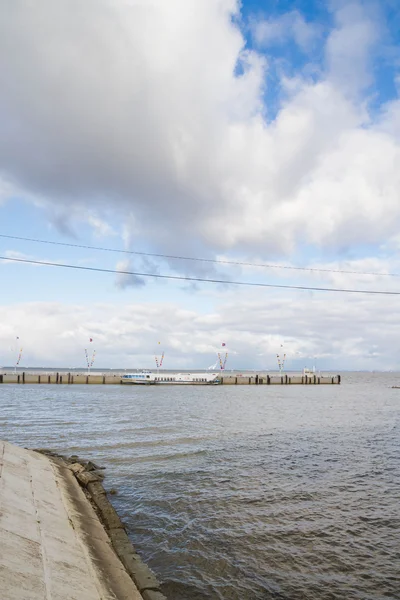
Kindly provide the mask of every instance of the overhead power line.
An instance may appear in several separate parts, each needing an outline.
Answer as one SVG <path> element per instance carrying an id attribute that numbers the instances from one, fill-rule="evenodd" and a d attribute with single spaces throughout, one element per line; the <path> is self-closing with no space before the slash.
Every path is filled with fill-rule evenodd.
<path id="1" fill-rule="evenodd" d="M 152 273 L 146 273 L 123 270 L 99 268 L 68 264 L 63 264 L 46 261 L 42 261 L 18 258 L 12 258 L 4 256 L 0 256 L 0 260 L 62 268 L 73 269 L 95 272 L 119 274 L 150 278 L 196 282 L 256 287 L 267 288 L 292 289 L 296 290 L 315 291 L 336 292 L 356 294 L 383 295 L 387 295 L 396 296 L 400 295 L 400 291 L 370 290 L 364 290 L 340 288 L 319 287 L 294 285 L 274 284 L 258 282 L 248 282 L 217 279 L 209 279 L 197 277 L 170 275 L 164 275 Z"/>
<path id="2" fill-rule="evenodd" d="M 158 258 L 180 260 L 211 263 L 225 265 L 253 267 L 258 268 L 284 269 L 298 271 L 319 272 L 360 275 L 375 276 L 379 276 L 400 277 L 400 273 L 391 273 L 369 272 L 347 270 L 297 266 L 273 264 L 263 264 L 230 260 L 214 259 L 198 257 L 192 257 L 128 250 L 87 245 L 23 237 L 4 234 L 0 234 L 0 238 L 3 238 L 45 244 L 75 248 L 86 249 L 114 253 L 118 253 Z"/>

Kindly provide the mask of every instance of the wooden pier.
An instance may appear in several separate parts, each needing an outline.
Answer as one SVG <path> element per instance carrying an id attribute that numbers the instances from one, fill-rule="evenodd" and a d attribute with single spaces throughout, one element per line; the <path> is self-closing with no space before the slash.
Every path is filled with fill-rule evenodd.
<path id="1" fill-rule="evenodd" d="M 110 374 L 90 374 L 71 372 L 35 373 L 22 371 L 15 373 L 0 373 L 0 384 L 38 384 L 69 385 L 73 384 L 106 385 L 118 385 L 122 384 L 122 373 Z M 341 383 L 341 375 L 319 374 L 263 374 L 239 375 L 222 375 L 220 379 L 221 385 L 320 385 L 324 384 L 337 385 Z M 168 385 L 166 382 L 161 385 Z"/>

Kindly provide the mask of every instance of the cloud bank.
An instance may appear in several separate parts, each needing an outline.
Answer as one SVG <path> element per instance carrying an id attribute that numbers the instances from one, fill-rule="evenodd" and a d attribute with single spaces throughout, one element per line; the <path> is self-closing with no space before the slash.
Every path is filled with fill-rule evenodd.
<path id="1" fill-rule="evenodd" d="M 384 311 L 382 301 L 374 297 L 353 298 L 347 302 L 345 310 L 339 296 L 313 294 L 298 292 L 291 298 L 269 293 L 250 300 L 244 293 L 228 295 L 216 302 L 212 310 L 202 311 L 185 309 L 178 303 L 149 302 L 120 305 L 98 303 L 90 306 L 43 302 L 30 302 L 1 307 L 3 318 L 0 324 L 1 365 L 11 366 L 16 358 L 15 338 L 20 337 L 18 344 L 24 347 L 22 366 L 68 366 L 85 368 L 84 349 L 93 338 L 90 348 L 96 349 L 96 366 L 100 368 L 155 368 L 154 353 L 165 350 L 164 368 L 207 368 L 215 362 L 222 343 L 226 343 L 228 358 L 227 368 L 277 369 L 276 352 L 287 353 L 287 369 L 298 369 L 315 364 L 322 370 L 363 369 L 397 369 L 399 359 L 397 346 L 400 330 L 397 298 L 384 298 Z"/>
<path id="2" fill-rule="evenodd" d="M 399 100 L 394 100 L 374 116 L 370 110 L 368 92 L 373 76 L 371 56 L 385 32 L 381 22 L 358 1 L 332 9 L 332 28 L 325 33 L 322 64 L 317 64 L 310 78 L 310 66 L 289 77 L 283 68 L 276 90 L 268 89 L 268 73 L 276 57 L 268 45 L 290 35 L 304 50 L 310 47 L 316 30 L 296 11 L 274 21 L 259 22 L 258 37 L 264 48 L 249 48 L 238 1 L 234 0 L 44 0 L 12 0 L 0 19 L 0 74 L 3 88 L 0 97 L 0 175 L 14 191 L 53 207 L 105 210 L 112 206 L 115 213 L 135 225 L 136 240 L 145 240 L 159 249 L 214 252 L 241 251 L 253 256 L 288 255 L 305 244 L 325 248 L 378 242 L 397 231 L 400 223 Z M 267 99 L 272 92 L 279 98 L 279 108 L 272 120 Z"/>

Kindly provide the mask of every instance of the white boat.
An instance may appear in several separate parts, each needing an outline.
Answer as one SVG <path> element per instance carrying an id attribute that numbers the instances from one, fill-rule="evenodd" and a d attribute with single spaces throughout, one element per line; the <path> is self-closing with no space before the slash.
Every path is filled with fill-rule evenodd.
<path id="1" fill-rule="evenodd" d="M 149 371 L 144 371 L 140 373 L 130 373 L 123 375 L 121 379 L 121 383 L 126 384 L 147 385 L 151 385 L 156 383 L 153 374 Z"/>
<path id="2" fill-rule="evenodd" d="M 216 385 L 220 383 L 219 374 L 206 372 L 202 373 L 195 373 L 161 374 L 148 371 L 145 371 L 141 373 L 129 373 L 122 376 L 121 381 L 123 384 L 146 385 Z"/>

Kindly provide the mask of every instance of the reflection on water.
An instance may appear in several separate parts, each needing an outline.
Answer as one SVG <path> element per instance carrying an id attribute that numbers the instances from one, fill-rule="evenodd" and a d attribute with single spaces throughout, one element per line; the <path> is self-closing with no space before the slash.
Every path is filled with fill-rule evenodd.
<path id="1" fill-rule="evenodd" d="M 400 515 L 399 506 L 400 462 L 399 438 L 400 424 L 400 390 L 390 389 L 400 375 L 345 375 L 343 386 L 254 387 L 132 388 L 105 386 L 0 386 L 0 437 L 26 447 L 43 447 L 91 458 L 107 467 L 105 485 L 119 490 L 112 501 L 126 524 L 135 546 L 157 574 L 170 600 L 256 600 L 260 599 L 311 600 L 400 598 Z"/>

